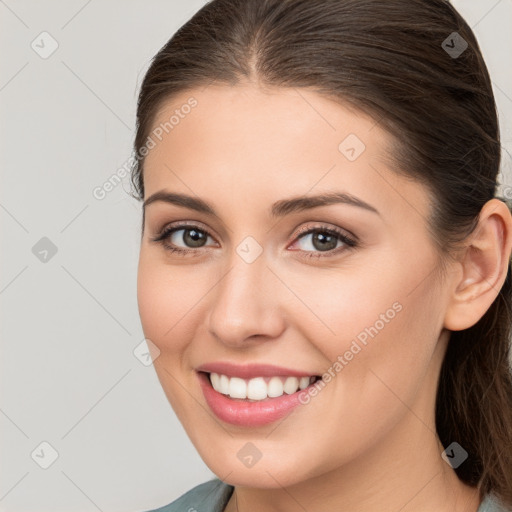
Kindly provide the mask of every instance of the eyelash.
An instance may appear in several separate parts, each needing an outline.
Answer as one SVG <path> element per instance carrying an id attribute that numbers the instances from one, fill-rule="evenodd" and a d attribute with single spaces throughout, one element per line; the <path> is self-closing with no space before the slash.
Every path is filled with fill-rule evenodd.
<path id="1" fill-rule="evenodd" d="M 359 244 L 355 239 L 351 238 L 339 229 L 325 226 L 316 226 L 314 227 L 306 226 L 297 233 L 295 240 L 302 238 L 309 234 L 320 232 L 335 236 L 346 245 L 327 251 L 297 251 L 304 253 L 302 257 L 308 258 L 315 257 L 329 257 L 337 255 L 340 251 L 344 251 L 356 248 Z M 195 230 L 204 234 L 208 237 L 213 238 L 208 231 L 194 224 L 180 224 L 173 226 L 169 226 L 165 228 L 155 237 L 150 240 L 154 242 L 160 243 L 166 251 L 183 256 L 187 255 L 198 256 L 201 248 L 195 249 L 190 248 L 186 249 L 168 245 L 166 241 L 174 232 L 182 230 Z"/>

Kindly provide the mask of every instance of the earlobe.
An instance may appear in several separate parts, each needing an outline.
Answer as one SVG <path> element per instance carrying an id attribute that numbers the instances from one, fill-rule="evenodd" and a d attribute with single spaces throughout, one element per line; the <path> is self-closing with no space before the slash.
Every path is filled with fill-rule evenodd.
<path id="1" fill-rule="evenodd" d="M 512 216 L 506 204 L 498 199 L 491 199 L 482 208 L 478 224 L 474 231 L 468 238 L 466 248 L 459 262 L 460 268 L 456 279 L 453 283 L 453 290 L 446 310 L 444 327 L 454 331 L 466 329 L 477 323 L 494 301 L 499 293 L 506 278 L 509 267 L 512 248 Z"/>

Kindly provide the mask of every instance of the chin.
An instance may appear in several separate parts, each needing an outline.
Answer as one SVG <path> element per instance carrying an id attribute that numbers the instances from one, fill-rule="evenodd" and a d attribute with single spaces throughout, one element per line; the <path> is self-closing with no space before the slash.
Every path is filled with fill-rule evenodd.
<path id="1" fill-rule="evenodd" d="M 209 458 L 203 458 L 204 462 L 217 477 L 229 485 L 265 489 L 276 489 L 296 485 L 311 476 L 297 472 L 297 464 L 292 459 L 285 462 L 281 459 L 276 461 L 270 458 L 265 461 L 263 456 L 260 460 L 250 467 L 246 467 L 237 457 L 234 461 L 231 457 L 219 461 L 219 453 L 213 453 L 210 461 Z M 245 442 L 241 442 L 241 446 L 244 446 Z"/>

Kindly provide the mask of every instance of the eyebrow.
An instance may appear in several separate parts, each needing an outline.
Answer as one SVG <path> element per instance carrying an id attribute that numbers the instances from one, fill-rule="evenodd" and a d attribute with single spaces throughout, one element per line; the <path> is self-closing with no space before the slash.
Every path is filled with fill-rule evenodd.
<path id="1" fill-rule="evenodd" d="M 312 196 L 299 196 L 281 200 L 274 203 L 270 210 L 271 216 L 274 218 L 282 217 L 289 214 L 306 210 L 317 207 L 335 204 L 345 204 L 361 208 L 380 215 L 377 209 L 366 202 L 352 195 L 342 192 L 331 192 Z M 143 210 L 147 206 L 158 201 L 188 208 L 195 211 L 219 218 L 219 216 L 210 204 L 202 199 L 184 194 L 178 193 L 171 193 L 164 190 L 161 190 L 151 195 L 143 204 Z"/>

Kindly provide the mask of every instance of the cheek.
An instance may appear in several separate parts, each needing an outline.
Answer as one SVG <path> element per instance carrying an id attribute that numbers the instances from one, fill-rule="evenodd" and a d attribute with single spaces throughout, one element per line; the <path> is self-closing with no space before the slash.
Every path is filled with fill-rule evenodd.
<path id="1" fill-rule="evenodd" d="M 205 296 L 214 284 L 214 277 L 211 273 L 194 271 L 194 265 L 169 265 L 163 260 L 161 255 L 151 253 L 142 249 L 140 253 L 137 281 L 137 299 L 140 318 L 145 337 L 150 339 L 159 348 L 163 355 L 183 351 L 189 344 L 196 331 L 197 325 L 204 313 Z"/>
<path id="2" fill-rule="evenodd" d="M 344 399 L 355 398 L 350 410 L 356 410 L 367 401 L 368 410 L 379 408 L 379 400 L 398 402 L 386 384 L 406 399 L 412 397 L 426 372 L 435 349 L 441 326 L 442 304 L 432 279 L 421 279 L 432 266 L 428 256 L 416 265 L 407 266 L 397 255 L 394 263 L 390 260 L 386 266 L 374 271 L 351 268 L 343 279 L 333 274 L 318 275 L 313 286 L 307 279 L 296 279 L 295 292 L 303 297 L 315 315 L 295 316 L 296 322 L 300 322 L 300 329 L 324 356 L 326 377 L 332 381 Z M 359 392 L 355 393 L 344 387 L 348 383 Z"/>
<path id="3" fill-rule="evenodd" d="M 142 249 L 140 253 L 137 281 L 137 295 L 139 314 L 145 338 L 149 339 L 158 349 L 159 353 L 153 363 L 159 381 L 173 409 L 183 424 L 187 426 L 191 411 L 196 408 L 201 395 L 193 396 L 193 391 L 198 391 L 191 385 L 183 386 L 182 376 L 183 376 L 182 357 L 190 343 L 193 330 L 189 327 L 197 308 L 198 298 L 201 296 L 196 284 L 187 286 L 187 275 L 180 268 L 167 265 L 159 258 Z"/>
<path id="4" fill-rule="evenodd" d="M 321 332 L 325 351 L 331 361 L 352 348 L 355 340 L 361 347 L 358 359 L 365 352 L 379 358 L 386 353 L 388 359 L 391 353 L 396 357 L 415 357 L 411 352 L 418 350 L 418 358 L 423 350 L 425 356 L 435 348 L 443 304 L 431 270 L 435 267 L 435 254 L 427 250 L 414 252 L 408 247 L 385 247 L 377 254 L 369 254 L 355 263 L 339 270 L 317 274 L 313 282 L 305 276 L 295 276 L 296 282 L 301 284 L 296 293 L 304 297 L 325 326 L 319 332 L 318 323 L 314 321 L 316 332 L 303 325 L 313 341 Z M 352 352 L 357 352 L 357 345 Z"/>
<path id="5" fill-rule="evenodd" d="M 329 421 L 315 423 L 315 433 L 318 443 L 304 450 L 303 457 L 305 463 L 316 458 L 321 444 L 327 466 L 356 457 L 393 428 L 408 412 L 423 387 L 437 341 L 436 326 L 431 323 L 435 318 L 437 305 L 428 286 L 419 287 L 412 295 L 405 279 L 403 284 L 396 282 L 368 296 L 360 287 L 359 293 L 347 294 L 350 290 L 345 287 L 331 288 L 330 300 L 324 302 L 323 319 L 336 334 L 319 336 L 318 325 L 316 330 L 311 328 L 311 322 L 303 321 L 303 330 L 328 361 L 324 375 L 329 381 L 317 396 L 312 396 L 309 403 L 304 406 L 304 413 L 316 418 L 329 416 Z M 339 458 L 328 456 L 334 452 L 339 453 Z M 280 428 L 284 434 L 287 426 L 283 424 Z"/>
<path id="6" fill-rule="evenodd" d="M 189 300 L 187 296 L 187 289 L 182 286 L 182 281 L 177 277 L 178 273 L 160 262 L 154 257 L 141 250 L 139 262 L 137 281 L 137 299 L 140 318 L 145 337 L 150 339 L 162 352 L 175 345 L 176 340 L 181 339 L 175 336 L 179 326 L 179 319 L 185 315 Z"/>
<path id="7" fill-rule="evenodd" d="M 162 307 L 166 300 L 166 290 L 167 286 L 158 266 L 152 265 L 150 259 L 141 252 L 138 269 L 137 282 L 137 298 L 139 314 L 145 337 L 150 339 L 159 347 L 159 339 L 168 327 L 164 321 L 165 315 L 163 315 Z"/>

